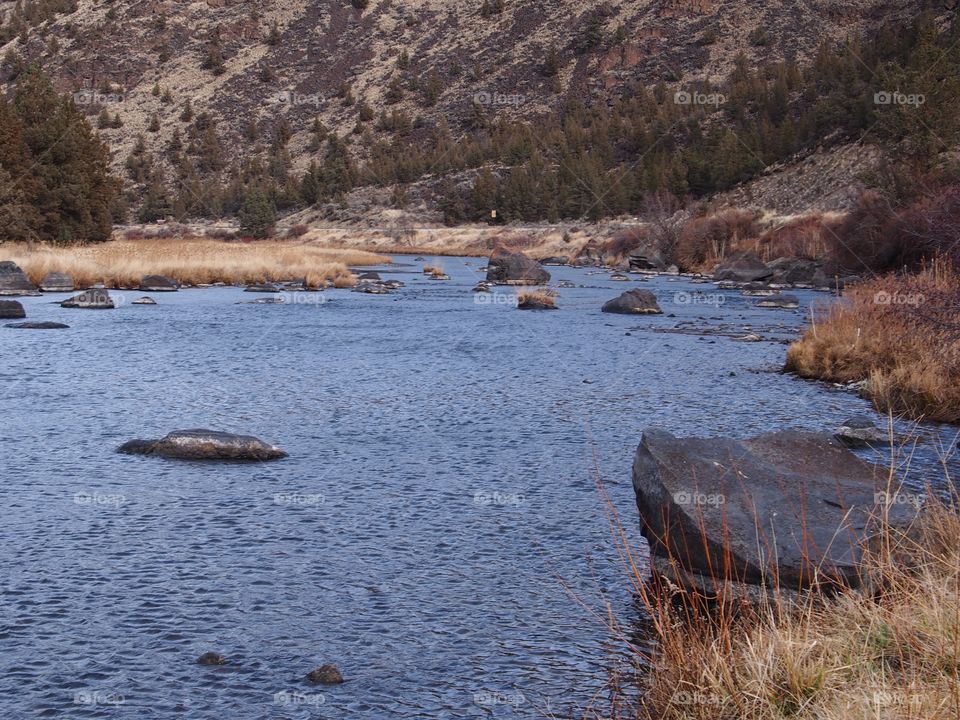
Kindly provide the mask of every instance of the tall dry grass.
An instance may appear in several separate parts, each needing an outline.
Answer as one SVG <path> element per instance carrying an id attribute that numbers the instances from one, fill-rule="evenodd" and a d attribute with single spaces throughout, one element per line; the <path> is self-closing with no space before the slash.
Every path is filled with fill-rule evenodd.
<path id="1" fill-rule="evenodd" d="M 960 273 L 948 262 L 936 261 L 915 275 L 882 277 L 856 286 L 849 290 L 843 302 L 832 307 L 825 317 L 813 316 L 811 327 L 788 349 L 786 369 L 803 377 L 839 382 L 867 381 L 864 393 L 878 410 L 930 421 L 960 422 Z"/>
<path id="2" fill-rule="evenodd" d="M 50 271 L 70 274 L 78 286 L 90 286 L 101 283 L 110 288 L 137 287 L 144 276 L 154 274 L 168 276 L 183 285 L 199 285 L 216 283 L 241 284 L 305 280 L 309 287 L 337 286 L 344 287 L 354 284 L 354 278 L 347 266 L 379 264 L 390 261 L 387 257 L 361 251 L 320 248 L 312 245 L 284 242 L 232 243 L 206 239 L 152 239 L 148 240 L 117 240 L 101 244 L 65 247 L 11 243 L 0 244 L 0 259 L 15 261 L 36 284 Z"/>
<path id="3" fill-rule="evenodd" d="M 677 602 L 677 590 L 666 583 L 652 582 L 633 555 L 608 497 L 603 490 L 617 546 L 625 562 L 637 598 L 649 617 L 650 637 L 628 640 L 642 667 L 636 701 L 627 701 L 618 680 L 613 683 L 612 709 L 603 716 L 614 719 L 659 720 L 937 720 L 960 717 L 960 521 L 955 508 L 937 500 L 928 501 L 923 514 L 910 527 L 897 527 L 885 521 L 891 508 L 880 508 L 876 517 L 879 534 L 865 551 L 859 567 L 864 589 L 810 590 L 790 597 L 772 592 L 758 603 L 708 602 L 685 595 L 685 602 Z"/>

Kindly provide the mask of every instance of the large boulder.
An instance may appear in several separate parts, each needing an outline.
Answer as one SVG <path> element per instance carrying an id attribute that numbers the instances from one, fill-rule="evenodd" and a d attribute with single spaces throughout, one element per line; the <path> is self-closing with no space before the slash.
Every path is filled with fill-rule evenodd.
<path id="1" fill-rule="evenodd" d="M 119 447 L 117 452 L 125 454 L 156 455 L 167 458 L 191 460 L 256 461 L 274 460 L 286 457 L 287 453 L 278 447 L 264 442 L 258 438 L 202 429 L 174 431 L 160 440 L 132 440 Z"/>
<path id="2" fill-rule="evenodd" d="M 487 275 L 487 282 L 504 285 L 540 285 L 549 282 L 551 275 L 541 265 L 520 252 L 515 252 L 501 248 L 496 248 L 492 253 L 488 262 Z"/>
<path id="3" fill-rule="evenodd" d="M 662 314 L 662 310 L 657 303 L 656 296 L 650 291 L 638 289 L 632 289 L 609 301 L 602 306 L 602 312 L 622 314 Z"/>
<path id="4" fill-rule="evenodd" d="M 716 267 L 713 274 L 714 280 L 726 280 L 740 282 L 749 282 L 768 279 L 772 276 L 774 271 L 761 261 L 757 255 L 748 251 L 733 254 Z"/>
<path id="5" fill-rule="evenodd" d="M 0 262 L 0 296 L 35 296 L 40 294 L 39 290 L 34 285 L 20 267 L 13 262 L 9 261 Z"/>
<path id="6" fill-rule="evenodd" d="M 829 285 L 829 279 L 824 271 L 822 262 L 800 258 L 779 258 L 767 264 L 768 269 L 772 271 L 770 282 L 780 285 L 789 285 L 815 287 L 824 287 Z"/>
<path id="7" fill-rule="evenodd" d="M 0 319 L 21 319 L 26 317 L 26 314 L 22 304 L 18 301 L 0 300 Z"/>
<path id="8" fill-rule="evenodd" d="M 75 289 L 75 283 L 72 277 L 66 274 L 58 272 L 50 272 L 41 280 L 40 287 L 40 291 L 48 293 L 73 292 Z"/>
<path id="9" fill-rule="evenodd" d="M 774 432 L 744 441 L 722 438 L 678 438 L 662 429 L 645 431 L 633 463 L 633 482 L 643 535 L 648 539 L 655 568 L 677 585 L 709 595 L 746 586 L 769 585 L 796 591 L 815 583 L 859 585 L 858 563 L 864 545 L 873 535 L 876 517 L 888 480 L 888 470 L 865 463 L 829 435 L 791 430 Z M 916 514 L 916 508 L 890 507 L 893 522 L 906 522 Z"/>
<path id="10" fill-rule="evenodd" d="M 170 278 L 159 275 L 148 275 L 142 278 L 139 288 L 140 291 L 147 292 L 176 292 L 179 288 L 178 283 Z"/>
<path id="11" fill-rule="evenodd" d="M 101 288 L 95 288 L 83 292 L 60 303 L 62 307 L 66 308 L 89 309 L 114 309 L 115 305 L 114 300 L 106 290 Z"/>

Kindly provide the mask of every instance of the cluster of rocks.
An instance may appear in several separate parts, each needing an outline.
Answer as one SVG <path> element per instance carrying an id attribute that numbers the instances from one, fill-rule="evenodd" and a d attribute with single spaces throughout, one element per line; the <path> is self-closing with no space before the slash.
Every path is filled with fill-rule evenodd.
<path id="1" fill-rule="evenodd" d="M 765 263 L 753 252 L 746 251 L 732 254 L 714 269 L 713 276 L 714 281 L 725 281 L 736 284 L 748 284 L 761 283 L 769 287 L 791 287 L 830 290 L 841 288 L 858 280 L 856 276 L 830 277 L 827 273 L 823 262 L 804 258 L 781 258 Z"/>
<path id="2" fill-rule="evenodd" d="M 374 272 L 367 272 L 358 276 L 358 283 L 351 291 L 368 294 L 388 294 L 397 289 L 404 287 L 404 283 L 398 280 L 390 280 L 384 281 L 378 273 Z"/>
<path id="3" fill-rule="evenodd" d="M 344 680 L 342 673 L 336 665 L 328 663 L 315 668 L 307 673 L 304 678 L 307 682 L 314 684 L 324 684 L 329 685 L 338 684 L 342 684 Z M 204 653 L 197 658 L 196 663 L 203 666 L 221 666 L 227 664 L 227 658 L 221 653 L 210 651 Z"/>

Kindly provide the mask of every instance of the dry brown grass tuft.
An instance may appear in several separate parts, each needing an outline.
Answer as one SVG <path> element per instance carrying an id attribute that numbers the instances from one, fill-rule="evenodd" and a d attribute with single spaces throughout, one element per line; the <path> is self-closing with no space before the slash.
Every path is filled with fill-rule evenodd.
<path id="1" fill-rule="evenodd" d="M 12 243 L 0 244 L 0 258 L 14 260 L 36 284 L 50 271 L 67 272 L 80 287 L 101 283 L 110 288 L 136 287 L 146 274 L 166 275 L 184 285 L 199 285 L 217 283 L 238 284 L 305 280 L 310 287 L 328 286 L 345 287 L 354 284 L 354 277 L 346 265 L 371 265 L 390 261 L 386 257 L 355 250 L 332 250 L 309 245 L 286 242 L 230 243 L 206 239 L 158 239 L 137 241 L 121 240 L 95 245 L 59 247 L 49 246 L 30 246 Z"/>
<path id="2" fill-rule="evenodd" d="M 960 422 L 960 273 L 945 262 L 937 262 L 915 275 L 878 278 L 852 288 L 842 303 L 836 305 L 822 318 L 813 317 L 811 328 L 788 349 L 786 369 L 803 377 L 839 382 L 867 381 L 864 393 L 880 411 L 933 421 Z"/>
<path id="3" fill-rule="evenodd" d="M 556 303 L 557 293 L 551 290 L 537 289 L 522 289 L 517 292 L 517 301 L 518 307 L 531 307 L 547 309 L 554 309 L 557 307 Z"/>
<path id="4" fill-rule="evenodd" d="M 826 258 L 834 240 L 835 229 L 842 220 L 838 217 L 815 214 L 795 219 L 767 231 L 758 237 L 748 238 L 740 242 L 735 249 L 739 251 L 751 251 L 758 255 L 765 263 L 783 257 L 796 257 L 817 260 Z"/>

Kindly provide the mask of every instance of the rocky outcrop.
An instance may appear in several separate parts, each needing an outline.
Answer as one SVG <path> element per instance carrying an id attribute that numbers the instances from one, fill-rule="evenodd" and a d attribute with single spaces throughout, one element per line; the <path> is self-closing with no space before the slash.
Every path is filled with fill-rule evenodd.
<path id="1" fill-rule="evenodd" d="M 175 292 L 179 289 L 179 285 L 176 281 L 164 276 L 158 275 L 148 275 L 143 277 L 139 286 L 139 290 L 145 292 Z"/>
<path id="2" fill-rule="evenodd" d="M 257 438 L 209 430 L 198 429 L 172 432 L 160 440 L 136 440 L 130 441 L 119 447 L 117 451 L 124 454 L 155 455 L 168 458 L 191 460 L 249 461 L 264 461 L 285 458 L 288 454 L 276 446 L 268 444 Z"/>
<path id="3" fill-rule="evenodd" d="M 622 314 L 662 314 L 662 310 L 657 303 L 656 297 L 651 291 L 636 289 L 632 289 L 609 301 L 602 306 L 602 312 Z"/>
<path id="4" fill-rule="evenodd" d="M 855 587 L 859 583 L 858 564 L 864 543 L 872 537 L 874 512 L 879 508 L 888 473 L 861 460 L 829 435 L 789 430 L 770 433 L 745 441 L 722 438 L 678 438 L 661 429 L 645 431 L 633 463 L 633 482 L 643 535 L 649 540 L 655 568 L 675 584 L 710 595 L 748 585 L 776 585 L 795 591 L 815 583 L 839 583 Z M 915 508 L 892 508 L 892 521 L 905 523 L 916 514 Z"/>
<path id="5" fill-rule="evenodd" d="M 33 284 L 19 266 L 10 261 L 0 262 L 0 296 L 35 296 L 40 294 L 39 290 Z"/>
<path id="6" fill-rule="evenodd" d="M 504 285 L 540 285 L 549 282 L 551 275 L 541 265 L 520 252 L 515 252 L 501 248 L 497 248 L 492 252 L 488 264 L 486 281 L 490 283 Z"/>
<path id="7" fill-rule="evenodd" d="M 740 282 L 749 282 L 769 279 L 773 275 L 773 271 L 754 253 L 745 251 L 733 254 L 715 268 L 713 274 L 714 280 L 726 280 Z"/>
<path id="8" fill-rule="evenodd" d="M 26 314 L 22 304 L 18 301 L 0 300 L 0 319 L 18 319 L 25 318 Z"/>
<path id="9" fill-rule="evenodd" d="M 114 309 L 115 305 L 114 300 L 107 291 L 100 288 L 85 291 L 60 303 L 62 307 L 66 308 L 89 309 Z"/>
<path id="10" fill-rule="evenodd" d="M 73 292 L 75 289 L 75 282 L 72 277 L 64 273 L 56 272 L 50 272 L 41 280 L 40 287 L 41 291 L 47 293 Z"/>

